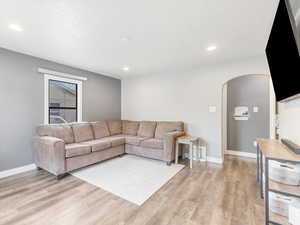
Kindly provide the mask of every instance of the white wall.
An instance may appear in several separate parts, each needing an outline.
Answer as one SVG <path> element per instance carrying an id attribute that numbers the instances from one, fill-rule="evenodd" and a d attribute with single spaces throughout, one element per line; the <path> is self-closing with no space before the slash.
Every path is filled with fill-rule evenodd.
<path id="1" fill-rule="evenodd" d="M 285 103 L 279 103 L 278 105 L 279 121 L 279 130 L 280 138 L 285 138 L 289 139 L 299 145 L 300 145 L 300 99 L 295 99 L 295 100 Z"/>
<path id="2" fill-rule="evenodd" d="M 207 66 L 195 71 L 160 74 L 160 75 L 129 77 L 122 80 L 122 119 L 137 120 L 180 120 L 186 123 L 188 134 L 198 136 L 204 139 L 208 145 L 208 156 L 222 158 L 222 135 L 221 128 L 222 114 L 221 110 L 222 102 L 222 85 L 232 78 L 242 75 L 249 74 L 269 74 L 269 68 L 265 56 L 261 56 L 245 60 L 237 61 L 233 63 L 227 63 L 216 65 Z M 217 113 L 209 113 L 208 106 L 217 106 Z"/>

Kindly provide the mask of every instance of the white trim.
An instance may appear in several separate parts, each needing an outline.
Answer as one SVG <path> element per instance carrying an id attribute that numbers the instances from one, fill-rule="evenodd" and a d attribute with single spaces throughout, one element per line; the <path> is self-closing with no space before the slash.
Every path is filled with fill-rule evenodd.
<path id="1" fill-rule="evenodd" d="M 49 80 L 55 80 L 64 82 L 73 83 L 77 84 L 77 89 L 78 93 L 77 100 L 77 122 L 81 122 L 82 120 L 82 81 L 59 77 L 46 74 L 44 74 L 44 123 L 47 124 L 49 119 L 48 116 L 49 111 L 48 113 L 49 100 L 48 102 L 49 96 L 49 88 L 48 83 L 49 85 Z"/>
<path id="2" fill-rule="evenodd" d="M 31 164 L 24 166 L 15 168 L 13 169 L 2 171 L 0 173 L 0 179 L 3 178 L 14 175 L 25 172 L 36 169 L 37 168 L 35 164 Z"/>
<path id="3" fill-rule="evenodd" d="M 79 80 L 85 81 L 88 79 L 85 77 L 83 77 L 70 74 L 54 71 L 42 68 L 38 68 L 38 72 L 43 74 L 47 74 L 54 75 L 56 76 L 69 78 Z"/>
<path id="4" fill-rule="evenodd" d="M 299 9 L 296 14 L 295 17 L 296 25 L 298 28 L 298 26 L 300 22 L 300 9 Z"/>
<path id="5" fill-rule="evenodd" d="M 227 96 L 228 82 L 224 84 L 223 83 L 222 90 L 222 124 L 221 128 L 222 138 L 221 136 L 222 142 L 222 159 L 224 162 L 225 152 L 227 148 L 227 106 Z"/>
<path id="6" fill-rule="evenodd" d="M 223 164 L 223 159 L 218 157 L 213 157 L 207 156 L 207 161 L 212 163 Z"/>
<path id="7" fill-rule="evenodd" d="M 270 127 L 269 136 L 271 139 L 275 139 L 276 127 L 276 98 L 274 89 L 273 84 L 273 82 L 271 76 L 269 78 L 269 87 L 270 107 Z"/>
<path id="8" fill-rule="evenodd" d="M 194 155 L 193 159 L 194 161 L 207 162 L 215 163 L 219 164 L 223 164 L 224 161 L 223 158 L 217 157 L 211 157 L 206 155 L 207 154 L 206 151 L 206 147 L 204 146 L 200 146 L 199 149 L 196 150 L 200 151 L 205 150 L 205 155 L 204 157 L 199 158 L 195 156 L 195 152 L 194 150 Z M 188 158 L 189 160 L 189 152 L 183 152 L 184 156 L 184 158 Z M 202 156 L 202 151 L 201 154 Z"/>
<path id="9" fill-rule="evenodd" d="M 230 150 L 226 150 L 225 153 L 225 154 L 229 155 L 233 155 L 238 156 L 252 158 L 256 158 L 256 154 L 254 153 L 245 152 L 237 151 Z"/>

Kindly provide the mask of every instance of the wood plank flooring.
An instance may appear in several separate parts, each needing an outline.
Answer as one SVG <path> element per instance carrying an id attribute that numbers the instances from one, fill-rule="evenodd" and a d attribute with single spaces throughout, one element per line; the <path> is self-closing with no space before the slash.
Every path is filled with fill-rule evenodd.
<path id="1" fill-rule="evenodd" d="M 227 156 L 223 166 L 209 163 L 194 163 L 193 169 L 186 168 L 181 171 L 140 207 L 70 175 L 58 181 L 51 175 L 44 171 L 32 171 L 2 179 L 0 179 L 0 225 L 132 225 L 260 225 L 264 224 L 263 200 L 259 198 L 259 189 L 256 181 L 255 160 L 251 159 Z"/>

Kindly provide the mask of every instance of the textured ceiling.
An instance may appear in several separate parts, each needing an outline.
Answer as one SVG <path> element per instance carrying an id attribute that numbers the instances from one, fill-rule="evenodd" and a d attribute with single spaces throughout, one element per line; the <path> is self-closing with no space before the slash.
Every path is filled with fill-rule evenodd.
<path id="1" fill-rule="evenodd" d="M 200 67 L 204 65 L 254 56 L 263 54 L 275 12 L 279 0 L 191 0 L 187 1 L 179 0 L 153 0 L 149 1 L 133 0 L 53 0 L 49 1 L 43 0 L 2 0 L 0 10 L 0 46 L 9 49 L 84 69 L 108 75 L 123 77 L 133 75 L 144 75 L 179 70 L 188 70 Z M 23 32 L 17 32 L 10 29 L 8 24 L 18 24 L 23 28 Z M 207 52 L 206 48 L 213 43 L 217 46 L 217 51 Z M 131 67 L 127 73 L 121 69 L 125 66 Z"/>

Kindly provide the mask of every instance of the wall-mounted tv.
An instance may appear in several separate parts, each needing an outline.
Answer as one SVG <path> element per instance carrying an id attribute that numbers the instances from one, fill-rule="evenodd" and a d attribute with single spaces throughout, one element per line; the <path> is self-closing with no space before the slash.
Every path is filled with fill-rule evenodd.
<path id="1" fill-rule="evenodd" d="M 277 100 L 278 101 L 288 100 L 300 95 L 300 81 L 299 83 L 300 75 L 300 0 L 280 0 L 266 49 L 266 53 L 272 78 Z"/>
<path id="2" fill-rule="evenodd" d="M 287 0 L 287 2 L 286 3 L 290 18 L 292 24 L 292 28 L 294 29 L 295 38 L 298 46 L 299 56 L 300 54 L 300 1 L 298 0 Z"/>

